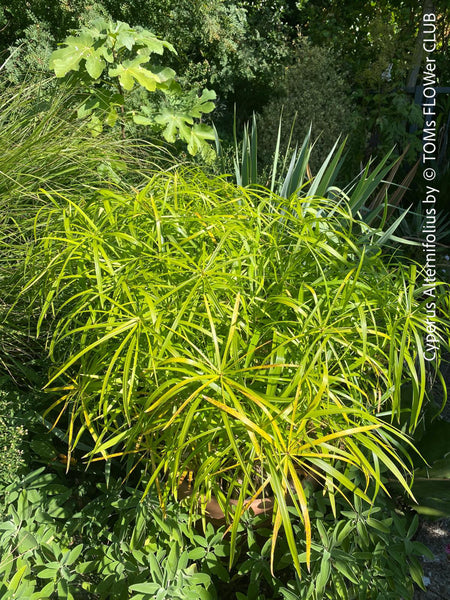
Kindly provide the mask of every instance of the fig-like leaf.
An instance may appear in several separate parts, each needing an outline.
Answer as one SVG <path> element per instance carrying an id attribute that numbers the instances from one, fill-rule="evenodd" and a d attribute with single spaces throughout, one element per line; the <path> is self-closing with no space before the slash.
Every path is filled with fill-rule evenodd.
<path id="1" fill-rule="evenodd" d="M 78 71 L 81 60 L 97 55 L 97 51 L 93 48 L 94 38 L 89 32 L 82 32 L 79 36 L 69 36 L 65 41 L 65 47 L 59 49 L 52 53 L 50 60 L 50 68 L 54 70 L 57 77 L 63 77 L 69 72 L 73 70 Z"/>
<path id="2" fill-rule="evenodd" d="M 124 89 L 128 91 L 132 89 L 136 81 L 146 89 L 151 92 L 156 90 L 158 84 L 161 80 L 159 75 L 142 66 L 142 63 L 147 62 L 147 58 L 143 56 L 139 56 L 134 59 L 129 61 L 125 61 L 116 67 L 109 70 L 109 75 L 112 77 L 118 77 L 121 85 Z"/>
<path id="3" fill-rule="evenodd" d="M 165 126 L 162 133 L 163 137 L 170 143 L 174 143 L 178 137 L 186 141 L 190 138 L 190 129 L 188 125 L 193 125 L 193 118 L 188 113 L 176 112 L 168 107 L 164 107 L 160 114 L 155 117 L 155 122 L 161 125 Z"/>
<path id="4" fill-rule="evenodd" d="M 214 90 L 204 89 L 201 96 L 196 100 L 195 104 L 191 107 L 189 112 L 192 116 L 197 118 L 201 118 L 202 114 L 209 113 L 213 111 L 215 107 L 215 103 L 211 101 L 216 98 L 216 94 Z"/>
<path id="5" fill-rule="evenodd" d="M 91 53 L 86 60 L 85 66 L 88 73 L 93 79 L 98 79 L 101 75 L 104 69 L 106 64 L 102 57 L 95 53 Z"/>

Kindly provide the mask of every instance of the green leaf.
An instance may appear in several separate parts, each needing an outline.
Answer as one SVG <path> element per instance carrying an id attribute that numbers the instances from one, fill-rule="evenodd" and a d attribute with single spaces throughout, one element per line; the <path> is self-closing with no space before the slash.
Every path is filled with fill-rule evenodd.
<path id="1" fill-rule="evenodd" d="M 103 128 L 102 123 L 99 117 L 93 114 L 88 124 L 88 126 L 93 137 L 97 137 L 98 136 L 103 132 Z"/>
<path id="2" fill-rule="evenodd" d="M 330 543 L 330 541 L 322 521 L 321 519 L 317 519 L 316 523 L 319 533 L 323 546 L 327 549 L 329 549 Z"/>
<path id="3" fill-rule="evenodd" d="M 148 558 L 153 579 L 158 581 L 162 586 L 164 578 L 159 562 L 155 555 L 151 552 L 150 554 L 149 552 Z"/>
<path id="4" fill-rule="evenodd" d="M 77 560 L 81 553 L 83 549 L 83 544 L 80 543 L 72 549 L 70 551 L 67 559 L 65 562 L 66 565 L 69 566 L 71 565 Z"/>
<path id="5" fill-rule="evenodd" d="M 429 479 L 431 484 L 435 480 L 448 480 L 450 483 L 450 452 L 448 452 L 448 455 L 438 459 L 432 464 L 431 468 L 423 468 L 415 470 L 415 474 L 418 480 L 423 481 L 426 479 Z"/>
<path id="6" fill-rule="evenodd" d="M 46 440 L 38 439 L 32 439 L 30 445 L 33 451 L 42 459 L 48 462 L 52 461 L 57 455 L 55 448 L 52 443 Z"/>
<path id="7" fill-rule="evenodd" d="M 351 562 L 351 558 L 352 557 L 348 556 L 348 561 L 340 560 L 335 560 L 334 563 L 335 568 L 341 573 L 350 581 L 356 585 L 358 582 L 353 571 L 350 566 Z"/>
<path id="8" fill-rule="evenodd" d="M 421 555 L 432 560 L 435 558 L 433 552 L 426 546 L 420 542 L 414 541 L 413 543 L 413 547 L 415 554 L 420 556 Z"/>
<path id="9" fill-rule="evenodd" d="M 106 117 L 105 119 L 105 123 L 110 127 L 114 127 L 116 123 L 118 118 L 118 113 L 116 112 L 118 111 L 113 108 L 111 108 L 108 112 Z"/>
<path id="10" fill-rule="evenodd" d="M 86 31 L 77 36 L 71 36 L 66 38 L 65 42 L 66 47 L 55 51 L 51 54 L 49 67 L 54 70 L 57 77 L 63 77 L 69 72 L 73 70 L 78 71 L 81 59 L 87 59 L 91 56 L 95 55 L 95 51 L 93 47 L 94 39 L 92 35 Z"/>
<path id="11" fill-rule="evenodd" d="M 52 569 L 46 568 L 41 571 L 37 573 L 37 577 L 41 578 L 42 579 L 52 579 L 56 580 L 56 578 L 58 574 L 59 569 Z"/>
<path id="12" fill-rule="evenodd" d="M 209 591 L 203 588 L 198 587 L 196 586 L 192 591 L 192 600 L 213 600 L 213 598 Z"/>
<path id="13" fill-rule="evenodd" d="M 173 544 L 171 548 L 168 556 L 166 560 L 166 568 L 167 574 L 170 580 L 174 579 L 177 572 L 178 563 L 179 557 L 179 549 L 177 544 Z"/>
<path id="14" fill-rule="evenodd" d="M 73 600 L 73 596 L 70 591 L 69 588 L 67 581 L 66 582 L 63 578 L 57 583 L 57 587 L 58 595 L 62 598 L 69 600 Z"/>
<path id="15" fill-rule="evenodd" d="M 164 40 L 160 40 L 152 33 L 147 30 L 139 31 L 139 34 L 136 39 L 137 43 L 144 45 L 151 53 L 155 53 L 160 55 L 163 54 L 164 49 L 167 48 L 171 52 L 177 54 L 177 53 L 173 45 L 168 42 Z"/>
<path id="16" fill-rule="evenodd" d="M 204 548 L 198 547 L 189 551 L 189 559 L 193 560 L 197 560 L 202 559 L 205 555 L 206 552 Z"/>
<path id="17" fill-rule="evenodd" d="M 95 53 L 91 53 L 86 60 L 85 66 L 88 73 L 93 79 L 98 79 L 102 74 L 106 64 L 102 57 Z"/>
<path id="18" fill-rule="evenodd" d="M 347 585 L 344 579 L 338 573 L 334 573 L 332 579 L 334 585 L 334 589 L 336 596 L 336 600 L 349 600 Z"/>
<path id="19" fill-rule="evenodd" d="M 190 116 L 197 118 L 201 118 L 203 114 L 211 113 L 215 109 L 215 105 L 212 100 L 216 99 L 216 94 L 214 90 L 204 89 L 200 97 L 196 99 L 194 104 L 189 108 L 189 112 Z"/>
<path id="20" fill-rule="evenodd" d="M 38 547 L 39 545 L 37 541 L 33 535 L 29 532 L 21 528 L 18 535 L 18 548 L 19 552 L 24 553 L 30 550 Z"/>
<path id="21" fill-rule="evenodd" d="M 130 545 L 131 550 L 142 549 L 145 541 L 146 535 L 146 518 L 143 512 L 139 512 L 136 520 L 136 524 L 133 530 Z"/>
<path id="22" fill-rule="evenodd" d="M 82 574 L 89 573 L 94 571 L 98 568 L 95 561 L 91 561 L 89 560 L 78 564 L 75 568 L 76 572 Z"/>
<path id="23" fill-rule="evenodd" d="M 199 152 L 203 155 L 209 151 L 212 152 L 212 148 L 205 141 L 214 141 L 214 132 L 212 128 L 204 124 L 199 124 L 195 123 L 190 132 L 188 139 L 181 138 L 188 142 L 188 150 L 190 154 L 194 156 Z"/>
<path id="24" fill-rule="evenodd" d="M 324 589 L 328 582 L 331 572 L 331 567 L 330 556 L 329 552 L 324 552 L 323 559 L 322 557 L 321 563 L 320 570 L 316 580 L 316 593 L 320 593 Z"/>
<path id="25" fill-rule="evenodd" d="M 215 136 L 213 128 L 201 123 L 194 123 L 194 117 L 199 117 L 202 113 L 214 108 L 213 103 L 199 102 L 190 109 L 182 111 L 165 106 L 158 115 L 156 115 L 154 121 L 164 127 L 162 135 L 168 142 L 173 143 L 179 138 L 187 143 L 189 153 L 194 156 L 199 152 L 204 155 L 213 150 L 205 141 L 215 141 Z M 204 97 L 208 98 L 211 94 L 207 93 Z"/>
<path id="26" fill-rule="evenodd" d="M 8 590 L 11 590 L 13 593 L 16 592 L 22 580 L 22 579 L 26 572 L 28 568 L 29 568 L 27 564 L 25 564 L 19 569 L 17 571 L 12 578 L 8 586 Z"/>
<path id="27" fill-rule="evenodd" d="M 155 122 L 165 127 L 162 133 L 164 138 L 170 143 L 174 143 L 178 136 L 185 141 L 190 139 L 190 128 L 187 126 L 193 124 L 193 119 L 189 114 L 177 112 L 165 106 L 160 114 L 156 115 Z"/>
<path id="28" fill-rule="evenodd" d="M 153 125 L 155 122 L 155 120 L 144 115 L 140 114 L 133 114 L 133 122 L 139 125 Z"/>
<path id="29" fill-rule="evenodd" d="M 157 89 L 157 85 L 163 80 L 159 75 L 143 67 L 142 64 L 148 62 L 146 57 L 139 56 L 134 59 L 126 61 L 114 68 L 109 68 L 109 75 L 112 77 L 118 77 L 121 85 L 126 90 L 131 90 L 134 86 L 135 81 L 136 81 L 151 93 Z"/>
<path id="30" fill-rule="evenodd" d="M 381 521 L 378 520 L 371 517 L 368 517 L 366 521 L 366 522 L 368 526 L 373 528 L 384 533 L 389 533 L 390 531 L 390 527 Z"/>
<path id="31" fill-rule="evenodd" d="M 369 546 L 369 538 L 367 532 L 367 531 L 364 525 L 361 521 L 357 521 L 356 526 L 358 533 L 359 536 L 364 543 L 366 548 Z"/>
<path id="32" fill-rule="evenodd" d="M 124 47 L 126 47 L 130 51 L 132 50 L 138 39 L 138 34 L 137 36 L 136 31 L 127 26 L 125 23 L 120 23 L 120 27 L 119 32 L 116 38 L 115 45 L 115 50 L 117 51 Z"/>
<path id="33" fill-rule="evenodd" d="M 421 566 L 417 560 L 414 560 L 409 566 L 409 571 L 411 576 L 413 580 L 422 590 L 426 590 L 423 580 L 423 570 Z"/>
<path id="34" fill-rule="evenodd" d="M 53 582 L 48 582 L 37 594 L 35 600 L 43 600 L 41 599 L 51 598 L 52 595 L 55 590 L 55 583 Z M 34 600 L 34 596 L 33 594 L 33 598 Z"/>
<path id="35" fill-rule="evenodd" d="M 189 577 L 189 582 L 193 585 L 200 585 L 207 586 L 211 584 L 211 577 L 206 573 L 197 572 L 195 573 Z"/>
<path id="36" fill-rule="evenodd" d="M 137 584 L 134 584 L 128 587 L 132 591 L 133 591 L 145 594 L 153 594 L 157 593 L 160 589 L 160 585 L 156 583 L 141 583 Z"/>

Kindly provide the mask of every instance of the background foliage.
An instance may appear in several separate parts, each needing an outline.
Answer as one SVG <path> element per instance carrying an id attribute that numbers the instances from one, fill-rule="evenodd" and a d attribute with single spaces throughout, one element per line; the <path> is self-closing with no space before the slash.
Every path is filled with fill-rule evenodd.
<path id="1" fill-rule="evenodd" d="M 316 174 L 338 138 L 345 132 L 350 138 L 350 145 L 357 144 L 352 135 L 360 123 L 352 95 L 349 77 L 340 66 L 343 62 L 329 49 L 305 42 L 299 43 L 294 62 L 285 68 L 284 77 L 279 79 L 278 96 L 265 105 L 258 119 L 260 163 L 267 167 L 275 148 L 281 112 L 283 125 L 280 150 L 283 155 L 287 149 L 289 139 L 296 143 L 304 139 L 311 126 L 311 137 L 315 141 L 310 162 L 312 172 Z M 347 168 L 352 171 L 359 166 L 347 164 Z M 355 147 L 349 151 L 355 153 Z"/>
<path id="2" fill-rule="evenodd" d="M 2 7 L 0 15 L 3 36 L 0 51 L 6 60 L 9 46 L 15 48 L 15 54 L 6 65 L 10 78 L 18 82 L 25 72 L 35 73 L 46 69 L 51 48 L 64 39 L 71 29 L 90 24 L 98 16 L 109 17 L 147 28 L 176 47 L 178 52 L 168 65 L 181 75 L 181 83 L 199 89 L 206 87 L 215 91 L 218 100 L 214 118 L 223 140 L 231 139 L 231 123 L 234 104 L 239 105 L 238 120 L 247 120 L 254 111 L 263 112 L 270 123 L 276 121 L 283 103 L 287 104 L 290 117 L 295 99 L 280 98 L 280 88 L 285 84 L 284 70 L 288 67 L 298 71 L 292 92 L 297 89 L 304 100 L 296 105 L 300 120 L 303 113 L 309 121 L 308 106 L 312 98 L 320 106 L 325 100 L 334 102 L 330 127 L 344 135 L 353 110 L 354 119 L 350 130 L 355 130 L 351 164 L 357 165 L 372 155 L 382 156 L 396 143 L 399 156 L 409 144 L 408 164 L 413 165 L 420 150 L 421 119 L 410 93 L 405 94 L 405 86 L 420 83 L 420 77 L 411 79 L 417 60 L 418 35 L 422 12 L 421 5 L 411 0 L 360 3 L 351 2 L 344 5 L 333 0 L 272 1 L 262 0 L 215 0 L 209 3 L 165 0 L 158 2 L 104 0 L 100 2 L 55 2 L 48 11 L 44 2 L 34 2 L 23 10 L 22 3 L 15 0 Z M 450 71 L 447 3 L 442 0 L 433 4 L 437 17 L 438 49 L 436 53 L 438 81 L 445 85 Z M 340 70 L 336 60 L 311 65 L 306 74 L 304 64 L 320 54 L 327 56 L 330 51 L 340 62 Z M 327 138 L 329 121 L 317 119 L 317 132 Z M 343 76 L 346 83 L 346 98 L 336 102 L 331 89 L 339 96 L 344 87 L 336 82 Z M 336 81 L 333 85 L 323 85 L 323 98 L 310 97 L 320 92 L 311 83 L 315 81 L 322 87 L 323 80 Z M 448 140 L 448 127 L 442 126 L 440 137 Z M 448 108 L 442 107 L 443 122 L 448 120 Z M 298 40 L 307 38 L 309 44 L 298 44 Z"/>

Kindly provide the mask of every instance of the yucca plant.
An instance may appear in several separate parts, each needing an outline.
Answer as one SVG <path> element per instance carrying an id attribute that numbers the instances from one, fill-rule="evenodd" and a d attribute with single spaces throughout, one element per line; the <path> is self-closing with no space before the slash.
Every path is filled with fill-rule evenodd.
<path id="1" fill-rule="evenodd" d="M 418 164 L 412 167 L 400 184 L 394 184 L 394 178 L 409 148 L 396 160 L 391 159 L 392 152 L 388 153 L 378 162 L 371 159 L 354 179 L 344 186 L 337 187 L 337 180 L 345 158 L 346 140 L 336 142 L 316 173 L 312 173 L 310 166 L 311 155 L 314 145 L 311 136 L 311 127 L 299 147 L 292 144 L 292 134 L 283 157 L 280 152 L 282 125 L 282 114 L 280 118 L 277 139 L 268 180 L 264 181 L 258 171 L 258 144 L 257 121 L 254 114 L 251 124 L 245 122 L 241 144 L 238 140 L 235 114 L 233 130 L 234 138 L 234 178 L 237 185 L 245 187 L 264 184 L 283 198 L 288 198 L 295 193 L 302 197 L 313 196 L 332 198 L 338 204 L 342 202 L 348 206 L 353 216 L 364 222 L 368 226 L 361 232 L 360 243 L 365 243 L 370 236 L 370 245 L 380 247 L 390 242 L 415 245 L 415 242 L 396 236 L 395 232 L 408 213 L 408 209 L 398 208 L 403 197 L 414 177 Z M 223 156 L 223 150 L 217 131 L 215 131 L 216 148 L 219 159 Z M 396 209 L 401 214 L 394 220 L 393 214 Z M 223 173 L 225 168 L 222 160 L 221 168 Z"/>
<path id="2" fill-rule="evenodd" d="M 36 244 L 28 265 L 27 294 L 34 290 L 41 312 L 38 328 L 51 322 L 48 348 L 55 365 L 47 387 L 58 396 L 48 410 L 69 414 L 68 439 L 70 454 L 87 432 L 96 444 L 88 460 L 126 456 L 129 468 L 142 466 L 148 489 L 156 485 L 163 503 L 186 473 L 193 473 L 192 512 L 214 494 L 230 520 L 232 550 L 235 546 L 239 520 L 255 497 L 274 496 L 273 548 L 282 525 L 298 572 L 300 565 L 290 517 L 289 503 L 303 516 L 309 563 L 311 533 L 304 476 L 315 479 L 332 500 L 336 494 L 356 494 L 370 504 L 368 485 L 373 480 L 375 492 L 385 487 L 383 474 L 387 469 L 407 490 L 408 436 L 395 427 L 401 418 L 412 432 L 418 421 L 424 396 L 425 372 L 422 349 L 424 314 L 414 268 L 389 268 L 378 255 L 370 255 L 354 241 L 360 227 L 347 205 L 316 197 L 279 197 L 268 190 L 236 187 L 223 178 L 209 179 L 200 171 L 155 172 L 142 191 L 107 190 L 84 196 L 45 195 L 47 201 L 36 219 Z M 405 381 L 413 382 L 412 404 L 402 407 L 401 388 Z"/>

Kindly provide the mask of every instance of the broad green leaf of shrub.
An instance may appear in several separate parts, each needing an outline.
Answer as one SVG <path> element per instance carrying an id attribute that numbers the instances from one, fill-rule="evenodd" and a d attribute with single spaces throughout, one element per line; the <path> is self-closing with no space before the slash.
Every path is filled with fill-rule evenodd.
<path id="1" fill-rule="evenodd" d="M 154 123 L 154 119 L 141 114 L 133 114 L 133 122 L 139 125 L 153 125 Z"/>
<path id="2" fill-rule="evenodd" d="M 216 106 L 212 100 L 216 99 L 216 94 L 214 90 L 205 89 L 200 97 L 196 99 L 195 103 L 190 110 L 190 116 L 197 118 L 201 118 L 202 114 L 206 114 L 212 112 Z M 215 139 L 213 138 L 207 138 L 210 139 Z"/>
<path id="3" fill-rule="evenodd" d="M 165 47 L 172 53 L 177 54 L 177 53 L 173 45 L 165 40 L 160 40 L 149 31 L 143 30 L 136 39 L 137 44 L 143 44 L 149 53 L 155 53 L 161 55 L 163 54 Z"/>
<path id="4" fill-rule="evenodd" d="M 85 31 L 78 36 L 70 36 L 65 41 L 66 47 L 53 52 L 51 57 L 49 67 L 54 70 L 57 77 L 63 77 L 72 70 L 79 71 L 80 63 L 83 59 L 86 61 L 86 70 L 93 79 L 99 78 L 106 64 L 102 57 L 102 50 L 93 48 L 94 38 L 89 32 Z"/>
<path id="5" fill-rule="evenodd" d="M 64 43 L 65 47 L 53 52 L 49 65 L 61 79 L 71 71 L 79 72 L 79 76 L 74 76 L 72 84 L 83 89 L 86 99 L 77 111 L 78 118 L 92 117 L 88 125 L 93 135 L 100 135 L 103 123 L 113 127 L 118 119 L 117 107 L 120 106 L 123 119 L 133 119 L 137 125 L 155 125 L 155 119 L 145 110 L 151 107 L 151 112 L 158 114 L 162 99 L 155 97 L 156 104 L 146 103 L 141 109 L 140 114 L 126 108 L 126 99 L 122 93 L 131 91 L 136 83 L 148 92 L 159 90 L 175 99 L 177 110 L 163 109 L 157 123 L 163 126 L 163 137 L 172 144 L 179 137 L 188 144 L 188 150 L 192 155 L 201 152 L 204 157 L 214 153 L 205 140 L 214 140 L 213 132 L 204 126 L 194 126 L 194 120 L 214 110 L 215 91 L 204 90 L 199 98 L 195 91 L 184 91 L 175 79 L 176 72 L 172 69 L 152 62 L 152 54 L 162 55 L 165 49 L 176 54 L 174 47 L 167 41 L 158 39 L 152 32 L 139 27 L 133 28 L 123 22 L 109 22 L 99 18 L 90 29 L 82 28 L 77 35 L 68 37 Z M 99 81 L 107 62 L 110 66 L 104 81 Z M 122 136 L 125 137 L 125 125 L 122 119 Z M 89 85 L 87 75 L 91 78 L 93 85 Z"/>
<path id="6" fill-rule="evenodd" d="M 206 143 L 206 140 L 214 140 L 214 133 L 210 126 L 200 123 L 194 125 L 190 131 L 190 134 L 188 142 L 188 150 L 190 154 L 194 156 L 199 152 L 203 155 L 208 154 L 208 151 L 212 151 L 211 147 Z"/>
<path id="7" fill-rule="evenodd" d="M 130 61 L 125 61 L 116 67 L 109 70 L 110 77 L 118 77 L 120 83 L 124 89 L 128 91 L 132 89 L 136 81 L 146 89 L 151 92 L 155 91 L 160 83 L 166 81 L 175 75 L 175 72 L 168 67 L 159 73 L 155 73 L 141 65 L 148 62 L 148 57 L 141 55 Z"/>
<path id="8" fill-rule="evenodd" d="M 131 51 L 136 41 L 136 32 L 125 23 L 123 22 L 118 22 L 115 27 L 115 31 L 109 35 L 114 41 L 115 47 L 119 49 L 125 47 Z"/>
<path id="9" fill-rule="evenodd" d="M 91 53 L 86 60 L 86 69 L 90 76 L 94 79 L 98 79 L 101 75 L 105 67 L 105 61 L 99 56 L 95 53 Z"/>
<path id="10" fill-rule="evenodd" d="M 170 143 L 174 143 L 178 137 L 188 144 L 188 152 L 194 156 L 199 153 L 206 157 L 212 150 L 206 142 L 209 140 L 214 140 L 214 133 L 211 127 L 201 123 L 194 124 L 193 119 L 189 113 L 183 112 L 176 112 L 166 107 L 161 113 L 155 117 L 155 121 L 159 124 L 165 126 L 162 132 L 163 137 Z M 136 123 L 143 123 L 148 120 L 144 117 L 140 118 L 136 116 L 134 119 Z"/>
<path id="11" fill-rule="evenodd" d="M 165 126 L 162 135 L 169 143 L 174 143 L 178 135 L 185 140 L 189 138 L 190 132 L 190 128 L 187 126 L 193 124 L 193 118 L 187 113 L 176 112 L 168 107 L 165 107 L 160 114 L 155 117 L 156 123 Z"/>

